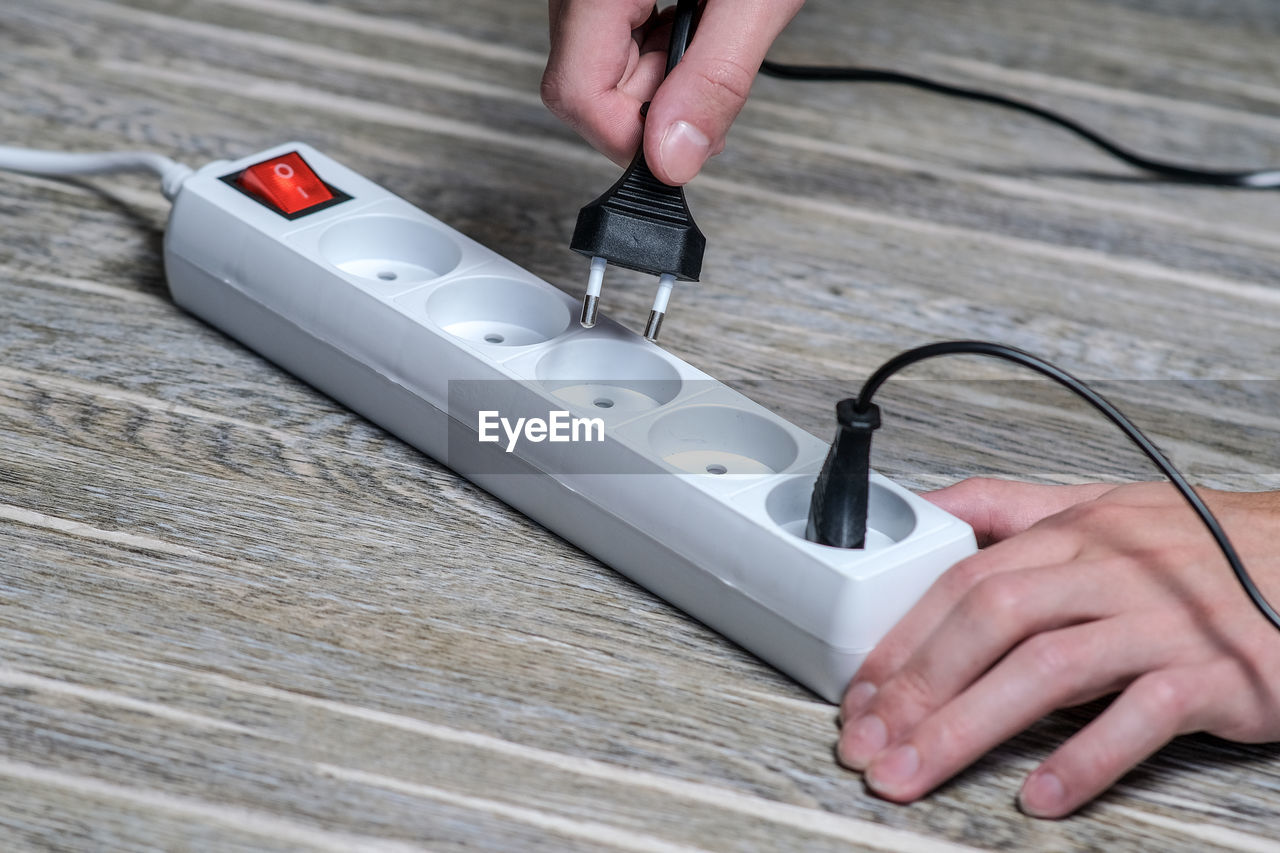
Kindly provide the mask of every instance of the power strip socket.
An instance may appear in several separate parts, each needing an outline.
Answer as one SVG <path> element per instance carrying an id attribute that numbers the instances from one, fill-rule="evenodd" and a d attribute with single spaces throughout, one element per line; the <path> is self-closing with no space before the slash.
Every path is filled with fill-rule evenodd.
<path id="1" fill-rule="evenodd" d="M 817 545 L 803 538 L 812 486 L 828 445 L 605 317 L 588 331 L 577 326 L 573 298 L 305 144 L 289 143 L 236 161 L 211 163 L 188 179 L 176 197 L 165 238 L 165 262 L 171 293 L 178 304 L 465 477 L 835 703 L 871 648 L 947 567 L 976 550 L 970 527 L 879 474 L 873 474 L 866 549 L 846 550 Z M 602 440 L 568 445 L 536 440 L 481 442 L 481 412 L 510 418 L 563 411 L 602 422 Z"/>

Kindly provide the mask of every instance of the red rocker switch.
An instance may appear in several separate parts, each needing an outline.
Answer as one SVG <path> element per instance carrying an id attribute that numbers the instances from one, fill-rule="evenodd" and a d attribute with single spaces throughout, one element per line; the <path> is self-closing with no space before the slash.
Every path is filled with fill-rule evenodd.
<path id="1" fill-rule="evenodd" d="M 235 178 L 233 183 L 240 189 L 288 218 L 296 218 L 322 206 L 326 206 L 348 199 L 346 195 L 325 183 L 311 169 L 298 153 L 292 152 L 248 167 Z"/>

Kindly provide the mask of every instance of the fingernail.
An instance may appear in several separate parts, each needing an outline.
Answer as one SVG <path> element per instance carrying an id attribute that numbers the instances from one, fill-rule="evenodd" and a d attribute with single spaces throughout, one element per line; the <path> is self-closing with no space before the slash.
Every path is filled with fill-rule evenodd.
<path id="1" fill-rule="evenodd" d="M 893 793 L 911 780 L 919 768 L 919 754 L 915 747 L 909 744 L 893 749 L 868 769 L 866 776 L 867 784 L 875 791 Z"/>
<path id="2" fill-rule="evenodd" d="M 882 720 L 877 715 L 868 715 L 856 720 L 841 739 L 839 753 L 841 760 L 846 766 L 856 770 L 863 770 L 871 759 L 884 748 L 887 741 L 887 730 Z"/>
<path id="3" fill-rule="evenodd" d="M 692 179 L 700 169 L 707 158 L 710 150 L 710 142 L 708 137 L 690 123 L 683 121 L 676 121 L 667 130 L 661 140 L 658 151 L 661 165 L 673 182 L 682 184 Z"/>
<path id="4" fill-rule="evenodd" d="M 1024 784 L 1019 794 L 1019 805 L 1024 813 L 1037 817 L 1059 816 L 1065 795 L 1065 790 L 1059 778 L 1049 770 L 1032 774 Z"/>
<path id="5" fill-rule="evenodd" d="M 877 693 L 876 685 L 866 681 L 860 681 L 851 686 L 846 693 L 840 711 L 840 718 L 842 722 L 846 720 L 856 720 L 863 709 L 867 706 Z"/>

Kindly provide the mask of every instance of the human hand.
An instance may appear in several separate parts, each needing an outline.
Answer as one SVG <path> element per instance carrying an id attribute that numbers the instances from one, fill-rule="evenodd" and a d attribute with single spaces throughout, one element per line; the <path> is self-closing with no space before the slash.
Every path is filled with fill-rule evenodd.
<path id="1" fill-rule="evenodd" d="M 925 496 L 972 525 L 984 550 L 949 569 L 878 645 L 859 670 L 844 698 L 838 755 L 843 764 L 862 771 L 871 790 L 895 802 L 914 801 L 1048 712 L 1119 692 L 1107 709 L 1050 755 L 1024 782 L 1018 799 L 1025 813 L 1060 818 L 1086 803 L 1177 735 L 1202 731 L 1240 742 L 1280 741 L 1280 635 L 1249 601 L 1208 532 L 1170 484 L 1043 486 L 993 480 L 969 480 Z M 1280 601 L 1280 493 L 1235 493 L 1201 490 L 1264 595 Z"/>
<path id="2" fill-rule="evenodd" d="M 771 44 L 801 6 L 804 0 L 706 0 L 694 38 L 681 61 L 664 82 L 671 15 L 656 15 L 654 0 L 550 0 L 551 50 L 541 87 L 543 102 L 596 148 L 622 166 L 628 163 L 643 140 L 648 166 L 660 180 L 677 186 L 694 178 L 708 157 L 723 150 L 726 134 L 745 102 L 753 80 Z M 642 122 L 640 106 L 651 100 L 646 119 Z"/>

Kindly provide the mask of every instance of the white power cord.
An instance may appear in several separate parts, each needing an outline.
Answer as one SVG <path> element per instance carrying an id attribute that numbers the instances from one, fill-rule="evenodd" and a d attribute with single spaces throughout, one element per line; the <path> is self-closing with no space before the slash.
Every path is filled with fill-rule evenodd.
<path id="1" fill-rule="evenodd" d="M 57 176 L 98 174 L 125 171 L 150 171 L 160 176 L 162 192 L 172 202 L 185 180 L 194 172 L 191 168 L 157 153 L 140 151 L 73 153 L 54 152 L 0 145 L 0 170 L 17 171 L 31 174 Z"/>

